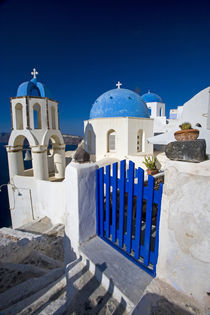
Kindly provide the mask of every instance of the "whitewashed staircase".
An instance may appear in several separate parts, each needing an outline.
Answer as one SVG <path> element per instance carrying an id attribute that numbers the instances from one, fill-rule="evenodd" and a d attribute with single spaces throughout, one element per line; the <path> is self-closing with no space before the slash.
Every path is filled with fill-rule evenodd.
<path id="1" fill-rule="evenodd" d="M 0 282 L 0 314 L 58 314 L 126 314 L 124 306 L 115 300 L 111 295 L 99 282 L 94 274 L 90 270 L 86 262 L 80 258 L 69 264 L 66 273 L 64 268 L 63 237 L 64 228 L 60 225 L 52 226 L 48 218 L 44 219 L 23 227 L 19 230 L 15 230 L 6 228 L 0 229 L 0 276 L 2 275 Z M 66 287 L 66 280 L 68 284 Z"/>

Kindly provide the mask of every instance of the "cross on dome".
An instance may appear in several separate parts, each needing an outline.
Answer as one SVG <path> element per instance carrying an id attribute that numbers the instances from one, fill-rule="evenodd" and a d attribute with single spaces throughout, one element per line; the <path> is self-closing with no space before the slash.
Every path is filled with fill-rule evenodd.
<path id="1" fill-rule="evenodd" d="M 119 90 L 122 84 L 119 80 L 118 83 L 116 85 Z"/>
<path id="2" fill-rule="evenodd" d="M 34 68 L 32 72 L 31 71 L 31 75 L 33 75 L 33 78 L 36 79 L 36 75 L 38 75 L 38 73 L 35 68 Z"/>

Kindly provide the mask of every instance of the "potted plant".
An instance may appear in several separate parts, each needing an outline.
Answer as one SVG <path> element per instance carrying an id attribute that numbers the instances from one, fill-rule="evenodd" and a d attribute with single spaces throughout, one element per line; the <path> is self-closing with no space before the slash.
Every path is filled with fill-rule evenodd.
<path id="1" fill-rule="evenodd" d="M 195 129 L 192 128 L 190 123 L 186 122 L 184 123 L 182 123 L 179 127 L 182 129 L 180 130 L 175 132 L 174 135 L 175 139 L 178 141 L 189 141 L 196 140 L 198 138 L 199 134 L 199 130 Z"/>
<path id="2" fill-rule="evenodd" d="M 147 158 L 147 155 L 144 159 L 143 164 L 147 167 L 147 171 L 146 169 L 148 175 L 154 175 L 158 173 L 157 164 L 156 166 L 157 158 L 153 156 L 152 157 L 148 156 Z"/>

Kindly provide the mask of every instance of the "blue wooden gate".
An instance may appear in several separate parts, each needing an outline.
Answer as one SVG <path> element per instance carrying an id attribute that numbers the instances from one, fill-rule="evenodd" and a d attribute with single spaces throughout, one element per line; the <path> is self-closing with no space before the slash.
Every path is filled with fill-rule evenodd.
<path id="1" fill-rule="evenodd" d="M 129 160 L 129 168 L 126 173 L 126 160 L 120 161 L 120 176 L 118 179 L 118 163 L 114 163 L 111 168 L 111 165 L 106 166 L 105 173 L 103 166 L 96 171 L 96 199 L 97 209 L 96 214 L 97 218 L 97 233 L 103 240 L 107 242 L 135 263 L 151 274 L 155 276 L 156 272 L 156 267 L 158 255 L 159 237 L 159 224 L 161 207 L 162 191 L 162 184 L 161 182 L 158 190 L 154 189 L 154 177 L 148 175 L 148 183 L 146 187 L 144 184 L 144 170 L 140 168 L 135 169 L 135 164 Z"/>

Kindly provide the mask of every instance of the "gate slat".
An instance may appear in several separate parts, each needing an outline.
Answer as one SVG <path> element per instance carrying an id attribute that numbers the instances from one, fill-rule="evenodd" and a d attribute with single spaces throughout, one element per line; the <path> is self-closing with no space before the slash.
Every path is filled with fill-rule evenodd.
<path id="1" fill-rule="evenodd" d="M 116 242 L 116 233 L 117 209 L 117 171 L 118 165 L 119 164 L 115 163 L 113 165 L 113 183 L 112 200 L 112 230 L 111 228 L 112 236 L 112 241 L 115 242 Z"/>
<path id="2" fill-rule="evenodd" d="M 99 215 L 100 219 L 100 236 L 103 237 L 104 233 L 104 169 L 103 167 L 99 169 L 99 192 L 100 190 L 99 197 L 99 205 L 100 211 Z"/>
<path id="3" fill-rule="evenodd" d="M 154 176 L 153 178 L 150 174 L 148 177 L 148 194 L 146 212 L 146 226 L 145 230 L 144 251 L 144 263 L 147 267 L 149 263 L 150 249 L 151 231 L 152 215 L 153 201 L 154 187 Z"/>
<path id="4" fill-rule="evenodd" d="M 134 257 L 137 259 L 139 259 L 140 255 L 140 251 L 141 235 L 142 215 L 143 198 L 144 180 L 144 170 L 140 168 L 138 168 L 137 173 L 138 182 L 137 185 L 137 200 L 136 215 L 136 219 L 135 238 L 135 252 Z"/>
<path id="5" fill-rule="evenodd" d="M 100 221 L 99 217 L 100 219 L 99 210 L 100 212 L 99 203 L 99 169 L 97 169 L 96 172 L 96 232 L 98 236 L 100 232 Z"/>
<path id="6" fill-rule="evenodd" d="M 120 201 L 119 218 L 119 246 L 122 247 L 123 247 L 124 239 L 124 214 L 125 196 L 125 177 L 126 169 L 125 171 L 126 162 L 124 159 L 120 164 L 120 180 L 119 184 L 120 194 Z"/>
<path id="7" fill-rule="evenodd" d="M 131 249 L 132 231 L 132 223 L 133 205 L 133 201 L 134 183 L 134 163 L 131 161 L 129 161 L 128 181 L 128 198 L 127 217 L 127 243 L 126 250 L 130 255 Z"/>
<path id="8" fill-rule="evenodd" d="M 106 221 L 105 225 L 106 237 L 109 238 L 110 234 L 110 165 L 107 165 L 106 168 L 105 185 L 106 183 Z"/>
<path id="9" fill-rule="evenodd" d="M 154 265 L 154 272 L 156 272 L 156 267 L 158 256 L 159 240 L 159 227 L 160 219 L 161 207 L 162 195 L 163 189 L 163 185 L 161 182 L 159 187 L 158 194 L 158 206 L 157 215 L 156 226 L 156 230 L 155 247 L 154 254 L 155 258 Z"/>

